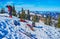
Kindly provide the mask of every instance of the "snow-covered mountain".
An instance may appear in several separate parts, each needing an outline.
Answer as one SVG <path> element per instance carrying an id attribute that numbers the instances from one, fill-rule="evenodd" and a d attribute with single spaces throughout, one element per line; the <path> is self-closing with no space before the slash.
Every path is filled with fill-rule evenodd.
<path id="1" fill-rule="evenodd" d="M 0 15 L 0 39 L 60 39 L 60 34 L 56 28 L 54 27 L 53 27 L 46 25 L 41 21 L 39 23 L 35 23 L 35 27 L 33 27 L 34 31 L 33 32 L 27 24 L 32 25 L 32 21 L 26 20 L 26 22 L 21 22 L 19 18 L 13 16 L 12 18 L 9 18 L 7 14 L 7 16 L 3 15 Z"/>

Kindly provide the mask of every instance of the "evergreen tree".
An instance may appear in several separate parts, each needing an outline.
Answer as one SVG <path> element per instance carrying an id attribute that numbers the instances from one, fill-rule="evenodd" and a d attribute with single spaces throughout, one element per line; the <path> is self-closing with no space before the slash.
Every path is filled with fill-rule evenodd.
<path id="1" fill-rule="evenodd" d="M 27 11 L 27 15 L 26 19 L 29 20 L 30 20 L 30 14 L 29 10 Z"/>
<path id="2" fill-rule="evenodd" d="M 2 15 L 4 12 L 5 14 L 5 9 L 3 7 L 1 10 Z"/>
<path id="3" fill-rule="evenodd" d="M 45 23 L 47 26 L 47 21 L 48 15 L 46 15 L 45 19 Z"/>
<path id="4" fill-rule="evenodd" d="M 17 16 L 16 13 L 15 6 L 13 4 L 12 10 L 12 14 L 13 16 Z"/>
<path id="5" fill-rule="evenodd" d="M 45 17 L 45 24 L 47 24 L 47 17 Z"/>
<path id="6" fill-rule="evenodd" d="M 32 19 L 33 21 L 34 22 L 38 22 L 38 16 L 36 15 L 35 16 L 34 15 Z"/>
<path id="7" fill-rule="evenodd" d="M 20 11 L 18 11 L 17 16 L 19 19 L 20 17 Z"/>
<path id="8" fill-rule="evenodd" d="M 51 17 L 49 13 L 45 19 L 45 24 L 50 25 L 51 25 Z"/>
<path id="9" fill-rule="evenodd" d="M 23 19 L 25 19 L 26 14 L 25 13 L 25 9 L 24 11 L 22 7 L 22 13 L 20 14 L 20 18 Z"/>
<path id="10" fill-rule="evenodd" d="M 59 16 L 57 27 L 60 28 L 60 18 Z"/>
<path id="11" fill-rule="evenodd" d="M 49 26 L 51 22 L 51 16 L 49 15 L 47 20 L 48 24 Z"/>
<path id="12" fill-rule="evenodd" d="M 22 11 L 23 14 L 24 9 L 22 8 L 21 12 Z"/>

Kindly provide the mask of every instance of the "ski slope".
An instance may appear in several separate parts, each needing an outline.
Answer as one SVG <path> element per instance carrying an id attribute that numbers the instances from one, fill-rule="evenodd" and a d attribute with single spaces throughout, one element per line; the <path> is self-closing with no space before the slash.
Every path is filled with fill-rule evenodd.
<path id="1" fill-rule="evenodd" d="M 7 17 L 9 16 L 4 15 L 0 15 L 0 39 L 60 39 L 60 34 L 56 28 L 46 25 L 42 22 L 36 23 L 34 24 L 37 26 L 33 27 L 34 31 L 33 31 L 26 25 L 28 24 L 32 25 L 32 21 L 25 20 L 27 21 L 25 22 L 21 22 L 19 18 L 13 16 L 12 18 Z"/>

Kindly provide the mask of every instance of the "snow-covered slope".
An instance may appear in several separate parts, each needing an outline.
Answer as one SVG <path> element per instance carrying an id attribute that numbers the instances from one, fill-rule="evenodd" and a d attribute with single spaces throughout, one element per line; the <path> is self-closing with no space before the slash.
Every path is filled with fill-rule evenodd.
<path id="1" fill-rule="evenodd" d="M 31 25 L 32 23 L 32 21 L 25 20 L 28 22 L 20 22 L 19 18 L 13 16 L 13 18 L 10 18 L 6 16 L 0 16 L 0 39 L 60 39 L 60 32 L 59 34 L 58 30 L 53 27 L 45 25 L 43 22 L 38 23 L 34 24 L 37 26 L 33 28 L 35 30 L 33 31 L 26 25 L 29 24 Z"/>

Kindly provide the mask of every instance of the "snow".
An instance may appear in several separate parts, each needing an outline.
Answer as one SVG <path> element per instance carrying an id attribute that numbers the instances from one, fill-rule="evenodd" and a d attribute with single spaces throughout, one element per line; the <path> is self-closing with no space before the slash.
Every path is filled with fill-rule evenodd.
<path id="1" fill-rule="evenodd" d="M 34 24 L 37 26 L 33 27 L 34 31 L 33 31 L 26 25 L 28 24 L 32 25 L 32 21 L 26 20 L 28 22 L 20 22 L 19 18 L 12 16 L 14 17 L 10 18 L 7 16 L 7 17 L 3 15 L 1 16 L 0 17 L 0 39 L 60 39 L 60 35 L 58 34 L 60 34 L 58 30 L 59 29 L 57 29 L 54 27 L 53 27 L 46 25 L 41 21 L 37 23 Z M 15 22 L 14 23 L 14 21 L 15 21 Z M 16 24 L 15 25 L 15 23 L 16 23 Z"/>
<path id="2" fill-rule="evenodd" d="M 36 15 L 34 13 L 30 13 L 30 15 Z"/>
<path id="3" fill-rule="evenodd" d="M 4 14 L 0 14 L 0 16 L 10 16 L 6 13 Z"/>

